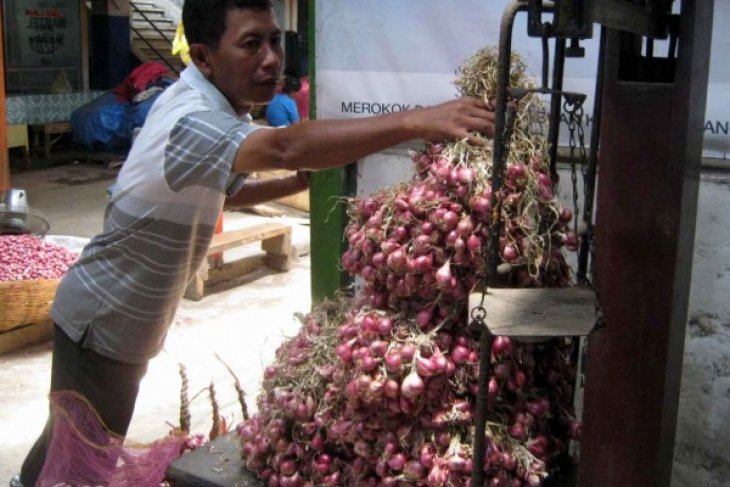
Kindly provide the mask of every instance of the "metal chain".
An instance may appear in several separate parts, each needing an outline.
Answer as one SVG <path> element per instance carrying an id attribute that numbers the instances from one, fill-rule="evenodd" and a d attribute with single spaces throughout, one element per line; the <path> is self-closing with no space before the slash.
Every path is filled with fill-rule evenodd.
<path id="1" fill-rule="evenodd" d="M 583 183 L 584 195 L 586 194 L 587 178 L 586 178 L 588 166 L 587 162 L 588 160 L 586 148 L 584 130 L 582 121 L 583 121 L 584 110 L 582 104 L 577 106 L 574 112 L 574 118 L 577 119 L 576 128 L 578 139 L 579 156 L 581 167 L 581 172 Z M 591 216 L 592 215 L 584 215 L 584 218 Z"/>
<path id="2" fill-rule="evenodd" d="M 583 109 L 582 104 L 575 109 L 573 116 L 579 120 L 575 127 L 578 134 L 579 150 L 579 158 L 581 166 L 581 173 L 583 181 L 583 185 L 584 197 L 587 193 L 586 189 L 588 184 L 587 175 L 587 157 L 582 119 L 583 117 Z M 591 266 L 591 270 L 587 271 L 586 284 L 592 288 L 597 292 L 594 285 L 595 271 L 595 244 L 594 239 L 595 235 L 592 222 L 592 204 L 583 206 L 589 208 L 583 218 L 587 225 L 586 232 L 584 238 L 588 238 L 588 243 Z M 597 303 L 597 316 L 599 313 L 600 307 Z"/>
<path id="3" fill-rule="evenodd" d="M 577 104 L 566 99 L 563 104 L 563 109 L 567 114 L 567 123 L 569 135 L 570 162 L 571 166 L 571 175 L 573 206 L 573 230 L 577 236 L 577 229 L 580 210 L 578 203 L 578 187 L 575 154 L 577 146 L 576 139 L 576 130 L 578 133 L 579 142 L 583 145 L 583 131 L 581 123 L 576 123 L 576 112 L 579 108 L 582 117 L 582 106 L 578 106 Z M 585 156 L 585 148 L 581 147 L 581 157 Z"/>
<path id="4" fill-rule="evenodd" d="M 587 153 L 585 145 L 585 138 L 582 120 L 584 113 L 582 103 L 565 100 L 563 108 L 568 115 L 567 119 L 569 134 L 569 143 L 571 159 L 571 177 L 573 186 L 574 230 L 577 236 L 577 226 L 579 209 L 578 204 L 577 174 L 576 167 L 576 148 L 578 152 L 577 157 L 580 162 L 584 194 L 588 183 L 586 175 L 587 169 Z M 595 261 L 595 235 L 592 223 L 592 210 L 585 215 L 588 227 L 584 236 L 588 241 L 588 245 L 590 257 L 590 267 L 585 284 L 594 290 L 596 296 L 595 300 L 596 328 L 605 324 L 598 290 L 595 281 L 596 276 Z"/>
<path id="5" fill-rule="evenodd" d="M 468 324 L 468 331 L 475 334 L 479 334 L 487 329 L 485 318 L 487 317 L 487 310 L 483 306 L 485 298 L 486 292 L 485 288 L 482 292 L 481 300 L 479 305 L 474 307 L 470 312 L 470 320 Z"/>

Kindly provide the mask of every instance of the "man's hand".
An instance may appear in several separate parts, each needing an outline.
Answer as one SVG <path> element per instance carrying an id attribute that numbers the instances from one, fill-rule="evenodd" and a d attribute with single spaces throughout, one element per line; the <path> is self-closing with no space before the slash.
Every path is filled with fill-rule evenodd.
<path id="1" fill-rule="evenodd" d="M 409 113 L 409 118 L 407 122 L 422 138 L 434 142 L 452 139 L 468 139 L 470 143 L 481 145 L 482 141 L 469 132 L 478 132 L 490 137 L 494 137 L 494 123 L 495 119 L 494 106 L 493 102 L 487 103 L 480 98 L 466 96 L 455 100 L 431 107 L 415 110 Z"/>

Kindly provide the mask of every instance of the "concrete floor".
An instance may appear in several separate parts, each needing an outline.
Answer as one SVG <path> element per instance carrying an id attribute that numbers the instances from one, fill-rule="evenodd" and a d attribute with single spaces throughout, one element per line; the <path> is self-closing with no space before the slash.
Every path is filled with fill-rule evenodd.
<path id="1" fill-rule="evenodd" d="M 295 312 L 307 312 L 310 308 L 309 225 L 305 213 L 278 206 L 285 214 L 275 220 L 293 225 L 293 241 L 299 256 L 290 270 L 282 274 L 262 267 L 237 282 L 215 287 L 199 302 L 184 300 L 179 308 L 162 353 L 152 360 L 142 385 L 128 438 L 138 442 L 149 442 L 167 434 L 171 424 L 178 424 L 180 383 L 177 364 L 184 363 L 189 373 L 191 396 L 214 381 L 221 412 L 235 424 L 242 418 L 231 376 L 215 357 L 216 353 L 234 370 L 248 396 L 249 410 L 253 410 L 263 368 L 270 362 L 277 347 L 285 337 L 295 334 L 299 325 L 293 316 Z M 18 470 L 29 448 L 41 430 L 46 419 L 51 355 L 49 342 L 0 356 L 0 476 L 0 487 Z M 106 200 L 106 189 L 112 182 L 116 172 L 98 164 L 71 164 L 46 170 L 14 174 L 12 178 L 13 187 L 27 189 L 30 204 L 46 215 L 52 225 L 49 234 L 90 237 L 101 228 L 102 216 Z M 206 434 L 211 426 L 211 408 L 205 392 L 192 402 L 192 431 Z M 246 212 L 226 212 L 224 220 L 225 229 L 239 228 L 270 219 Z M 237 252 L 226 253 L 225 260 L 257 252 L 259 247 L 253 244 Z"/>

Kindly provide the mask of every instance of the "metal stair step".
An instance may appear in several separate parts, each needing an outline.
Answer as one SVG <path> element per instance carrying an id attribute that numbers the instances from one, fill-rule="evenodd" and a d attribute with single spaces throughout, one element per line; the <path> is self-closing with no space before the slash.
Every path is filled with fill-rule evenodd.
<path id="1" fill-rule="evenodd" d="M 148 11 L 143 10 L 139 11 L 131 11 L 133 18 L 143 19 L 145 15 L 148 18 L 154 20 L 171 20 L 165 14 L 164 10 Z"/>
<path id="2" fill-rule="evenodd" d="M 132 51 L 142 62 L 157 61 L 166 64 L 162 59 L 180 71 L 184 68 L 182 61 L 171 53 L 171 43 L 175 36 L 177 27 L 171 19 L 165 16 L 164 10 L 157 6 L 155 0 L 133 0 L 130 17 L 132 42 Z M 157 51 L 151 48 L 148 43 L 154 47 Z"/>
<path id="3" fill-rule="evenodd" d="M 157 23 L 153 26 L 147 23 L 134 23 L 130 25 L 132 33 L 141 36 L 150 36 L 155 37 L 155 33 L 159 37 L 159 31 L 164 33 L 167 37 L 172 38 L 174 37 L 176 30 L 175 26 Z"/>
<path id="4" fill-rule="evenodd" d="M 131 22 L 137 24 L 145 24 L 149 25 L 150 23 L 155 24 L 159 24 L 170 25 L 174 22 L 170 19 L 165 17 L 157 16 L 150 16 L 148 15 L 146 19 L 139 15 L 133 15 L 130 19 Z"/>
<path id="5" fill-rule="evenodd" d="M 141 31 L 155 31 L 155 28 L 150 23 L 146 22 L 132 22 L 131 27 Z M 153 24 L 158 30 L 165 31 L 170 31 L 174 32 L 176 30 L 176 26 L 173 26 L 170 22 L 166 23 L 157 23 L 157 22 Z"/>
<path id="6" fill-rule="evenodd" d="M 136 8 L 130 8 L 130 12 L 134 13 L 140 11 L 146 14 L 164 14 L 165 13 L 164 9 L 160 8 L 153 4 L 145 5 L 141 5 L 135 4 Z"/>
<path id="7" fill-rule="evenodd" d="M 145 26 L 139 26 L 133 25 L 132 34 L 133 38 L 145 37 L 147 38 L 158 39 L 162 38 L 161 34 L 151 27 L 149 25 Z M 172 40 L 175 35 L 176 29 L 171 27 L 158 26 L 159 31 L 161 31 L 168 39 Z"/>
<path id="8" fill-rule="evenodd" d="M 150 23 L 157 25 L 164 25 L 168 26 L 173 24 L 173 21 L 170 19 L 162 17 L 148 17 L 148 19 L 144 19 L 142 16 L 134 15 L 131 20 L 133 24 L 142 25 L 150 25 Z"/>

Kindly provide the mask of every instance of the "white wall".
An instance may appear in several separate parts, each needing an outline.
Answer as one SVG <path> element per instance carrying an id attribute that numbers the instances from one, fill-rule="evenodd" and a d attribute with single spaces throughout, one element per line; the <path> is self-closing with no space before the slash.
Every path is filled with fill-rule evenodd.
<path id="1" fill-rule="evenodd" d="M 155 0 L 156 5 L 164 10 L 167 17 L 173 20 L 175 24 L 180 23 L 182 12 L 182 7 L 184 3 L 184 0 Z M 273 0 L 274 8 L 279 22 L 283 29 L 283 27 L 287 21 L 285 14 L 285 0 Z"/>
<path id="2" fill-rule="evenodd" d="M 317 110 L 319 118 L 349 118 L 377 113 L 365 107 L 429 105 L 452 97 L 455 91 L 451 84 L 457 67 L 480 47 L 497 44 L 502 13 L 510 0 L 459 0 L 457 8 L 442 0 L 371 0 L 364 2 L 333 0 L 318 0 L 315 5 L 316 26 Z M 725 31 L 730 19 L 730 0 L 714 0 L 715 6 L 708 92 L 704 131 L 704 155 L 728 164 L 730 160 L 730 63 L 726 62 L 730 39 Z M 595 27 L 593 38 L 582 42 L 587 57 L 566 59 L 564 89 L 588 94 L 585 106 L 585 115 L 592 113 L 594 82 L 597 62 L 599 28 Z M 542 65 L 542 52 L 540 40 L 526 37 L 526 16 L 522 13 L 516 17 L 512 48 L 523 56 L 532 73 L 540 77 Z M 669 41 L 656 41 L 654 50 L 657 57 L 666 56 Z M 358 102 L 360 110 L 353 107 Z"/>
<path id="3" fill-rule="evenodd" d="M 176 25 L 180 22 L 181 18 L 182 10 L 182 5 L 185 0 L 156 0 L 155 2 L 157 6 L 165 11 L 165 16 L 173 20 L 174 24 Z"/>
<path id="4" fill-rule="evenodd" d="M 727 244 L 730 225 L 730 172 L 718 172 L 704 171 L 701 179 L 689 311 L 689 319 L 685 344 L 685 354 L 675 452 L 673 487 L 718 487 L 730 485 L 730 382 L 730 262 L 730 248 Z"/>

